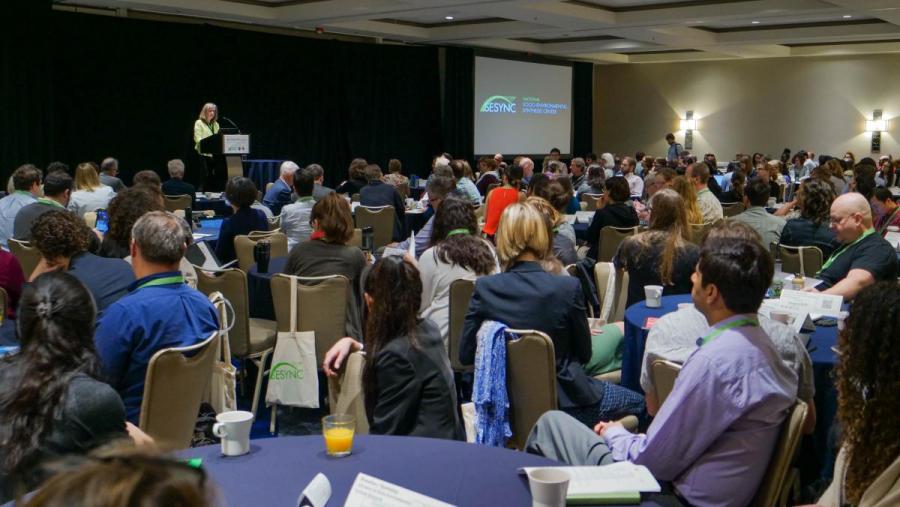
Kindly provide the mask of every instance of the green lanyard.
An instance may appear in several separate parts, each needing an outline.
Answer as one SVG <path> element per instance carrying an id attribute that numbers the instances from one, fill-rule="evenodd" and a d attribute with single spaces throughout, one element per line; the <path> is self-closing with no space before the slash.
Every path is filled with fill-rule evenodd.
<path id="1" fill-rule="evenodd" d="M 454 235 L 465 234 L 470 234 L 470 230 L 466 228 L 457 228 L 447 233 L 448 238 Z"/>
<path id="2" fill-rule="evenodd" d="M 58 202 L 51 199 L 43 198 L 38 198 L 37 200 L 38 202 L 46 205 L 53 206 L 61 208 L 63 208 L 63 206 L 59 203 Z"/>
<path id="3" fill-rule="evenodd" d="M 757 319 L 753 318 L 740 318 L 715 329 L 710 333 L 702 338 L 701 337 L 700 346 L 702 346 L 713 340 L 726 331 L 734 328 L 747 326 L 752 327 L 756 327 L 759 325 Z"/>
<path id="4" fill-rule="evenodd" d="M 817 276 L 831 266 L 836 259 L 846 251 L 846 250 L 855 245 L 867 237 L 875 233 L 874 228 L 869 228 L 858 238 L 850 244 L 840 248 L 831 255 L 823 265 L 819 271 L 816 276 Z"/>
<path id="5" fill-rule="evenodd" d="M 705 189 L 702 189 L 697 193 L 698 197 L 703 194 L 705 193 L 709 193 L 711 191 L 707 188 L 703 188 Z"/>
<path id="6" fill-rule="evenodd" d="M 887 229 L 887 228 L 891 223 L 894 217 L 900 210 L 900 206 L 896 206 L 894 211 L 887 215 L 878 232 L 883 235 Z"/>
<path id="7" fill-rule="evenodd" d="M 159 286 L 163 285 L 176 284 L 184 284 L 184 277 L 181 275 L 175 275 L 156 279 L 146 282 L 138 286 L 135 290 L 139 290 L 148 287 Z"/>
<path id="8" fill-rule="evenodd" d="M 28 196 L 33 197 L 33 194 L 27 191 L 20 190 L 16 190 L 14 193 Z"/>
<path id="9" fill-rule="evenodd" d="M 297 203 L 310 201 L 314 200 L 314 197 L 312 196 L 306 196 L 302 197 L 299 197 L 296 201 Z"/>

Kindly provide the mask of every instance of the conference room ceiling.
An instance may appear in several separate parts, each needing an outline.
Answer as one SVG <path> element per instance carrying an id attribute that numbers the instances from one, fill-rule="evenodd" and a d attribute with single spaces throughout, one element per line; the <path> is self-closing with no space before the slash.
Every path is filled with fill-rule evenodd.
<path id="1" fill-rule="evenodd" d="M 128 17 L 176 16 L 180 19 L 246 24 L 306 34 L 319 30 L 325 38 L 331 34 L 369 38 L 383 42 L 456 45 L 584 60 L 599 63 L 642 63 L 845 54 L 900 53 L 900 0 L 453 0 L 54 0 L 58 9 L 100 8 L 95 12 Z"/>

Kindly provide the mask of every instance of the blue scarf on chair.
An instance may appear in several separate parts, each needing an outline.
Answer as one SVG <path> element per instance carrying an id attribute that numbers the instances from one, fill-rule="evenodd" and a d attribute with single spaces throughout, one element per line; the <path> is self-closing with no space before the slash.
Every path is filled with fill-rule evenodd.
<path id="1" fill-rule="evenodd" d="M 506 354 L 507 326 L 496 321 L 484 321 L 477 334 L 477 345 L 474 369 L 474 382 L 472 398 L 475 405 L 476 417 L 476 443 L 497 447 L 505 447 L 507 441 L 512 435 L 509 420 L 509 402 L 506 378 Z"/>

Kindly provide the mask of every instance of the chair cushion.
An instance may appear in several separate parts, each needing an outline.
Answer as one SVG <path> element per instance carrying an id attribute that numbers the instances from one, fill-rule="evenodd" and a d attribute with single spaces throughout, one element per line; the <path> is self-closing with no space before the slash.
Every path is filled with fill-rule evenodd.
<path id="1" fill-rule="evenodd" d="M 252 355 L 257 354 L 274 347 L 277 334 L 277 322 L 265 319 L 249 318 L 250 349 L 247 355 Z"/>

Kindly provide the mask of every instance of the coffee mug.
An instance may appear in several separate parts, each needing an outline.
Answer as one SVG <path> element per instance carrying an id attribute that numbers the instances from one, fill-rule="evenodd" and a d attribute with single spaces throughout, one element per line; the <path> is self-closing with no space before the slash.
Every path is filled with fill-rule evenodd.
<path id="1" fill-rule="evenodd" d="M 564 507 L 566 504 L 566 499 L 569 481 L 569 476 L 565 471 L 554 469 L 537 469 L 531 471 L 528 475 L 533 507 Z"/>
<path id="2" fill-rule="evenodd" d="M 240 456 L 249 452 L 250 444 L 250 435 L 253 419 L 253 413 L 245 411 L 231 411 L 218 414 L 216 417 L 217 422 L 213 425 L 213 434 L 221 438 L 222 453 L 226 456 Z"/>
<path id="3" fill-rule="evenodd" d="M 651 308 L 657 308 L 661 307 L 661 299 L 663 291 L 663 286 L 657 285 L 644 285 L 645 297 L 645 301 L 646 307 Z"/>

